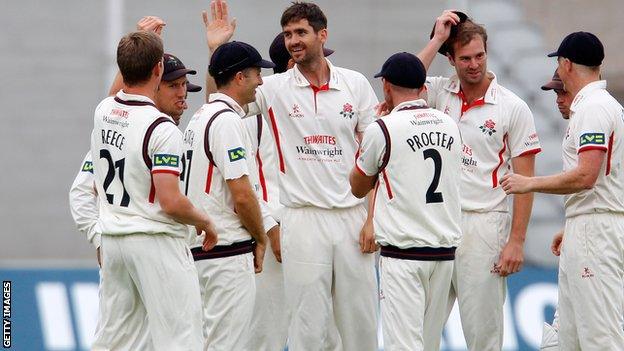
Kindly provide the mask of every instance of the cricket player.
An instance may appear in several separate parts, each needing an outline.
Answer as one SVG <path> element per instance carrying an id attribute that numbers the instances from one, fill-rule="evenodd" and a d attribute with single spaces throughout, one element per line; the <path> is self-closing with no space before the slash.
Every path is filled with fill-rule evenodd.
<path id="1" fill-rule="evenodd" d="M 102 276 L 99 329 L 93 346 L 93 350 L 132 350 L 136 348 L 136 333 L 147 316 L 148 330 L 155 348 L 161 350 L 201 350 L 203 343 L 201 328 L 201 303 L 197 275 L 185 238 L 187 224 L 195 226 L 199 233 L 205 233 L 204 250 L 212 249 L 217 239 L 212 223 L 206 214 L 196 209 L 180 191 L 179 182 L 182 135 L 170 117 L 164 115 L 154 105 L 155 94 L 163 73 L 163 55 L 162 42 L 156 33 L 141 31 L 128 34 L 121 39 L 117 51 L 117 61 L 125 88 L 112 97 L 105 98 L 96 108 L 91 143 L 91 155 L 98 155 L 93 162 L 96 190 L 99 195 L 99 225 L 101 230 Z"/>
<path id="2" fill-rule="evenodd" d="M 259 69 L 275 67 L 271 62 L 263 60 L 257 50 L 244 42 L 231 42 L 220 46 L 211 57 L 209 72 L 214 78 L 218 89 L 191 119 L 184 135 L 186 173 L 184 185 L 186 193 L 195 204 L 216 219 L 216 229 L 220 236 L 216 247 L 206 252 L 201 249 L 201 238 L 197 238 L 192 234 L 191 246 L 202 289 L 206 350 L 247 350 L 249 331 L 254 305 L 256 290 L 254 273 L 261 273 L 266 245 L 266 233 L 278 225 L 266 211 L 264 217 L 253 185 L 258 184 L 255 153 L 248 133 L 241 118 L 246 115 L 242 107 L 255 100 L 255 90 L 262 82 Z"/>
<path id="3" fill-rule="evenodd" d="M 557 56 L 558 64 L 557 72 L 565 88 L 574 98 L 570 107 L 570 122 L 562 144 L 564 171 L 558 174 L 540 177 L 527 177 L 511 173 L 501 179 L 501 184 L 506 193 L 519 193 L 538 192 L 565 195 L 565 211 L 566 219 L 559 266 L 559 349 L 564 350 L 624 350 L 624 297 L 621 290 L 624 285 L 624 200 L 621 195 L 624 191 L 624 178 L 622 163 L 624 156 L 624 145 L 618 136 L 624 134 L 624 109 L 606 90 L 606 82 L 600 79 L 600 67 L 604 58 L 604 47 L 596 36 L 587 32 L 574 32 L 565 37 L 556 51 L 547 56 Z"/>
<path id="4" fill-rule="evenodd" d="M 563 119 L 569 120 L 570 108 L 573 98 L 573 96 L 567 91 L 566 91 L 560 78 L 556 70 L 554 74 L 549 82 L 540 87 L 542 90 L 547 91 L 551 90 L 555 92 L 556 96 L 556 103 Z M 540 350 L 547 351 L 559 351 L 558 341 L 559 315 L 556 309 L 552 324 L 544 323 L 542 335 L 542 340 L 540 346 Z M 551 247 L 553 254 L 560 257 L 560 247 L 563 236 L 563 229 L 554 235 Z"/>
<path id="5" fill-rule="evenodd" d="M 363 201 L 353 196 L 348 185 L 348 177 L 355 160 L 359 135 L 374 120 L 374 108 L 378 101 L 368 81 L 359 73 L 332 65 L 323 55 L 323 46 L 327 38 L 327 18 L 317 5 L 298 1 L 284 11 L 281 21 L 286 47 L 295 62 L 294 68 L 284 73 L 266 77 L 262 86 L 258 87 L 256 101 L 248 105 L 250 117 L 261 114 L 269 119 L 278 154 L 280 201 L 285 207 L 281 220 L 281 252 L 287 303 L 291 314 L 289 333 L 289 350 L 322 350 L 331 336 L 331 318 L 335 321 L 343 350 L 377 350 L 377 290 L 374 263 L 375 244 L 372 232 L 362 230 L 368 215 Z M 215 29 L 214 34 L 207 29 L 208 46 L 212 52 L 227 39 L 222 30 Z M 214 17 L 228 23 L 227 12 L 220 9 Z M 217 7 L 222 6 L 223 1 L 216 1 Z"/>
<path id="6" fill-rule="evenodd" d="M 457 296 L 464 335 L 469 349 L 473 351 L 501 350 L 503 340 L 503 306 L 506 295 L 506 276 L 520 271 L 523 261 L 523 246 L 532 207 L 533 197 L 529 194 L 513 196 L 513 210 L 510 217 L 506 194 L 497 182 L 512 167 L 515 173 L 533 176 L 535 155 L 541 150 L 532 115 L 526 103 L 512 92 L 500 85 L 494 73 L 487 70 L 487 33 L 483 27 L 475 23 L 464 14 L 446 10 L 436 21 L 430 42 L 418 55 L 427 69 L 438 51 L 444 54 L 455 69 L 456 75 L 450 78 L 429 77 L 426 83 L 429 106 L 450 115 L 458 125 L 462 135 L 463 147 L 461 180 L 462 240 L 456 252 L 456 262 L 451 297 Z"/>
<path id="7" fill-rule="evenodd" d="M 369 126 L 365 132 L 356 164 L 350 175 L 351 190 L 356 197 L 363 197 L 375 187 L 375 204 L 373 218 L 377 243 L 381 245 L 380 271 L 381 311 L 385 350 L 438 350 L 444 325 L 453 271 L 453 262 L 461 234 L 460 227 L 461 215 L 459 185 L 455 176 L 461 172 L 461 139 L 457 125 L 449 116 L 431 108 L 419 97 L 424 88 L 426 73 L 421 61 L 411 53 L 397 53 L 389 58 L 375 77 L 382 77 L 386 106 L 393 111 Z"/>
<path id="8" fill-rule="evenodd" d="M 70 210 L 77 228 L 86 235 L 88 241 L 95 247 L 99 265 L 101 265 L 99 248 L 101 240 L 101 232 L 97 225 L 98 213 L 97 200 L 93 172 L 93 161 L 90 152 L 87 152 L 82 162 L 81 167 L 69 191 Z M 164 72 L 156 94 L 155 103 L 158 110 L 172 117 L 177 126 L 178 125 L 183 112 L 187 108 L 186 99 L 188 92 L 201 92 L 202 87 L 189 82 L 186 76 L 188 74 L 196 74 L 195 70 L 186 69 L 183 63 L 172 54 L 164 53 Z M 137 24 L 137 30 L 152 31 L 160 35 L 165 22 L 159 18 L 152 16 L 145 16 Z M 110 89 L 109 96 L 113 96 L 123 88 L 123 82 L 119 73 Z"/>
<path id="9" fill-rule="evenodd" d="M 256 301 L 252 318 L 251 330 L 252 335 L 249 339 L 249 348 L 260 351 L 282 350 L 286 347 L 288 324 L 288 316 L 286 308 L 283 278 L 283 272 L 281 264 L 281 251 L 279 243 L 279 227 L 275 227 L 273 231 L 268 233 L 273 254 L 266 254 L 262 272 L 256 275 Z M 277 162 L 277 152 L 270 128 L 261 114 L 243 120 L 252 140 L 252 147 L 256 152 L 256 164 L 260 181 L 259 188 L 260 199 L 267 205 L 274 220 L 279 223 L 284 206 L 279 203 L 279 190 Z M 269 55 L 275 66 L 272 71 L 276 74 L 285 72 L 293 67 L 294 63 L 284 44 L 284 35 L 280 32 L 274 39 L 269 48 Z M 324 47 L 324 53 L 326 57 L 332 54 L 333 50 Z M 328 344 L 335 345 L 337 337 L 333 337 Z M 334 336 L 338 334 L 333 326 Z M 326 346 L 332 349 L 337 346 Z"/>

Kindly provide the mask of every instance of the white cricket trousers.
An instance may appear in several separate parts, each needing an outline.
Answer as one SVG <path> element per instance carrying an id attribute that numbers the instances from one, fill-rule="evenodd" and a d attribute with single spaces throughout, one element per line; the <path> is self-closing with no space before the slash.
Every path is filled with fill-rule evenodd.
<path id="1" fill-rule="evenodd" d="M 442 333 L 446 320 L 446 312 L 452 281 L 454 261 L 421 261 L 401 259 L 381 256 L 380 261 L 380 298 L 384 351 L 435 351 L 439 350 Z"/>
<path id="2" fill-rule="evenodd" d="M 447 311 L 449 315 L 456 297 L 458 302 L 462 327 L 468 349 L 472 351 L 501 351 L 503 342 L 503 307 L 506 296 L 506 278 L 502 277 L 493 269 L 498 262 L 501 251 L 507 242 L 511 225 L 511 219 L 509 214 L 505 212 L 482 212 L 462 211 L 462 238 L 456 252 L 452 287 Z"/>
<path id="3" fill-rule="evenodd" d="M 246 350 L 255 351 L 255 348 L 247 348 L 250 332 L 250 328 L 255 299 L 256 287 L 254 274 L 253 253 L 247 253 L 228 257 L 200 260 L 195 262 L 198 271 L 203 305 L 204 336 L 206 341 L 205 350 L 216 351 L 241 351 Z"/>
<path id="4" fill-rule="evenodd" d="M 366 210 L 363 204 L 352 208 L 330 210 L 313 207 L 293 208 L 286 208 L 281 223 L 281 242 L 286 296 L 291 320 L 288 333 L 290 351 L 304 351 L 325 350 L 332 338 L 338 337 L 343 351 L 377 351 L 377 319 L 378 293 L 375 270 L 375 254 L 364 254 L 359 251 L 359 234 L 366 217 Z M 339 335 L 332 337 L 332 317 Z"/>
<path id="5" fill-rule="evenodd" d="M 283 277 L 283 272 L 281 264 L 276 259 L 268 245 L 266 252 L 262 272 L 255 275 L 256 291 L 254 309 L 251 322 L 251 336 L 249 339 L 247 349 L 258 351 L 281 351 L 285 348 L 287 339 L 288 324 Z"/>
<path id="6" fill-rule="evenodd" d="M 98 329 L 92 349 L 96 351 L 152 349 L 168 351 L 176 350 L 185 351 L 202 349 L 203 341 L 201 326 L 201 302 L 197 273 L 190 252 L 183 238 L 175 238 L 165 234 L 140 234 L 118 235 L 102 235 L 101 248 L 102 259 L 100 295 L 100 314 L 98 324 Z M 146 318 L 151 343 L 146 343 L 142 340 Z"/>
<path id="7" fill-rule="evenodd" d="M 594 213 L 581 215 L 566 219 L 559 269 L 559 344 L 561 350 L 570 351 L 581 350 L 620 351 L 624 349 L 624 215 L 611 213 Z"/>

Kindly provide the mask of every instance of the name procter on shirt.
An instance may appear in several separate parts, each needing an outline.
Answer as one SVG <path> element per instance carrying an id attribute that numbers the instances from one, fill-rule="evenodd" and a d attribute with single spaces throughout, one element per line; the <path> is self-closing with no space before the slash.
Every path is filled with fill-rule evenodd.
<path id="1" fill-rule="evenodd" d="M 392 245 L 400 248 L 423 247 L 457 247 L 461 236 L 460 223 L 461 218 L 460 195 L 457 176 L 461 171 L 461 138 L 457 125 L 450 117 L 434 109 L 428 108 L 424 100 L 401 102 L 390 114 L 381 118 L 383 125 L 379 121 L 370 125 L 365 132 L 356 166 L 359 172 L 368 176 L 380 175 L 378 185 L 375 191 L 374 219 L 376 240 L 382 245 Z"/>

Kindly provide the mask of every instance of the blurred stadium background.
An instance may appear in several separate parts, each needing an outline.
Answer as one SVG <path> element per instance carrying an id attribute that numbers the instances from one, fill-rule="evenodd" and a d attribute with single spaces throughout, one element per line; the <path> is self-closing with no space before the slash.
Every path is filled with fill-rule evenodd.
<path id="1" fill-rule="evenodd" d="M 97 311 L 97 274 L 94 250 L 74 227 L 68 208 L 67 193 L 88 148 L 94 106 L 105 96 L 116 70 L 114 51 L 120 36 L 135 28 L 136 23 L 143 15 L 156 15 L 168 22 L 163 35 L 166 51 L 176 54 L 187 66 L 199 72 L 189 80 L 202 86 L 207 63 L 207 51 L 200 11 L 208 8 L 209 1 L 121 0 L 101 0 L 4 1 L 0 15 L 3 30 L 0 36 L 2 74 L 0 96 L 4 123 L 0 131 L 0 148 L 7 153 L 0 189 L 2 196 L 0 203 L 0 278 L 12 281 L 12 350 L 88 350 Z M 552 0 L 547 2 L 526 0 L 447 0 L 443 1 L 375 0 L 316 1 L 329 18 L 329 46 L 337 51 L 331 58 L 334 64 L 358 70 L 368 77 L 381 99 L 380 83 L 372 78 L 387 57 L 398 51 L 418 52 L 425 44 L 435 18 L 447 7 L 463 10 L 488 29 L 488 65 L 497 75 L 500 83 L 524 98 L 533 111 L 543 151 L 537 158 L 537 174 L 550 174 L 561 169 L 560 144 L 565 125 L 556 108 L 553 93 L 542 92 L 539 87 L 551 77 L 557 63 L 544 55 L 556 49 L 561 39 L 570 32 L 579 30 L 592 31 L 603 41 L 606 51 L 603 73 L 611 91 L 621 102 L 624 95 L 624 51 L 618 49 L 624 28 L 622 3 L 616 0 Z M 526 270 L 510 278 L 504 350 L 535 350 L 539 344 L 542 322 L 551 320 L 556 297 L 556 259 L 549 250 L 551 236 L 563 223 L 562 198 L 537 195 L 526 243 Z M 234 39 L 249 42 L 268 58 L 268 47 L 275 34 L 280 31 L 279 18 L 288 1 L 273 0 L 257 1 L 229 0 L 230 9 L 238 24 Z M 458 316 L 454 310 L 445 333 L 444 350 L 464 350 Z M 429 75 L 448 75 L 452 73 L 446 59 L 439 56 L 430 70 Z M 203 93 L 190 93 L 189 108 L 182 121 L 182 129 L 189 117 L 203 102 Z"/>

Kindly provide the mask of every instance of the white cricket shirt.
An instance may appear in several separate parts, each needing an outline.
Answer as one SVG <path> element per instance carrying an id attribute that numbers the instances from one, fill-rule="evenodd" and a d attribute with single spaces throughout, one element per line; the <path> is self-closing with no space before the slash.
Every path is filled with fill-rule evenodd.
<path id="1" fill-rule="evenodd" d="M 186 237 L 186 225 L 177 222 L 163 211 L 155 196 L 155 190 L 152 180 L 152 173 L 170 173 L 178 177 L 181 169 L 180 158 L 182 150 L 182 134 L 171 118 L 158 110 L 151 99 L 140 95 L 127 94 L 121 90 L 116 96 L 104 99 L 96 108 L 94 118 L 94 127 L 91 138 L 91 154 L 93 158 L 94 175 L 100 205 L 99 224 L 102 234 L 121 235 L 136 233 L 156 234 L 161 233 L 177 237 Z"/>
<path id="2" fill-rule="evenodd" d="M 491 211 L 508 212 L 508 206 L 505 193 L 497 182 L 510 170 L 512 158 L 529 154 L 535 154 L 541 151 L 538 135 L 537 135 L 532 114 L 526 103 L 509 90 L 499 85 L 493 72 L 487 72 L 491 82 L 484 97 L 469 104 L 465 101 L 457 75 L 450 78 L 436 77 L 428 77 L 426 82 L 428 105 L 449 115 L 458 124 L 463 140 L 462 171 L 462 210 L 486 212 Z"/>
<path id="3" fill-rule="evenodd" d="M 82 162 L 81 167 L 69 191 L 69 201 L 71 214 L 78 230 L 85 234 L 89 242 L 93 244 L 96 249 L 100 246 L 101 238 L 101 231 L 97 223 L 99 218 L 98 199 L 93 172 L 93 164 L 90 152 L 87 152 Z"/>
<path id="4" fill-rule="evenodd" d="M 404 102 L 395 107 L 389 115 L 381 117 L 387 129 L 387 137 L 379 123 L 373 123 L 366 129 L 356 166 L 361 173 L 368 176 L 378 175 L 379 179 L 375 193 L 374 220 L 376 240 L 380 245 L 392 245 L 400 248 L 425 247 L 457 247 L 461 236 L 460 224 L 461 216 L 459 185 L 456 177 L 461 171 L 461 155 L 462 141 L 457 125 L 450 117 L 432 108 L 428 108 L 424 99 Z"/>
<path id="5" fill-rule="evenodd" d="M 622 141 L 624 134 L 624 111 L 622 107 L 606 90 L 606 80 L 590 83 L 580 90 L 573 100 L 570 109 L 571 113 L 569 126 L 562 144 L 564 172 L 578 167 L 578 153 L 589 150 L 605 150 L 605 157 L 599 175 L 593 188 L 566 196 L 565 203 L 566 217 L 599 212 L 609 212 L 624 213 L 624 176 L 622 164 L 624 160 L 624 145 Z"/>
<path id="6" fill-rule="evenodd" d="M 378 101 L 370 84 L 362 74 L 354 71 L 334 66 L 328 61 L 330 71 L 330 81 L 322 87 L 311 86 L 296 65 L 292 70 L 264 78 L 264 84 L 257 88 L 257 102 L 250 104 L 249 115 L 254 116 L 260 112 L 269 119 L 278 154 L 278 161 L 281 203 L 288 207 L 314 206 L 327 209 L 352 207 L 363 202 L 352 195 L 349 187 L 348 176 L 353 166 L 358 145 L 356 137 L 356 132 L 362 132 L 374 119 L 374 109 Z"/>
<path id="7" fill-rule="evenodd" d="M 224 94 L 216 93 L 209 96 L 209 103 L 205 104 L 193 115 L 184 133 L 185 161 L 185 171 L 183 177 L 183 189 L 194 205 L 208 214 L 214 223 L 218 238 L 217 245 L 228 245 L 253 238 L 243 225 L 235 211 L 233 198 L 226 181 L 247 175 L 252 186 L 257 184 L 255 161 L 250 138 L 241 118 L 246 112 L 231 98 Z M 189 243 L 191 247 L 202 246 L 203 235 L 197 236 L 194 228 L 189 228 Z M 206 131 L 210 120 L 218 111 L 227 110 L 213 119 L 206 138 Z M 267 214 L 263 212 L 265 227 L 270 223 L 266 220 Z M 213 163 L 208 156 L 208 150 L 212 155 Z"/>
<path id="8" fill-rule="evenodd" d="M 243 119 L 244 124 L 250 137 L 252 148 L 252 152 L 255 152 L 255 156 L 258 182 L 256 189 L 260 199 L 267 207 L 270 212 L 271 216 L 275 221 L 280 222 L 283 208 L 279 200 L 279 188 L 277 154 L 275 143 L 270 131 L 270 125 L 266 122 L 261 114 L 255 116 Z"/>

